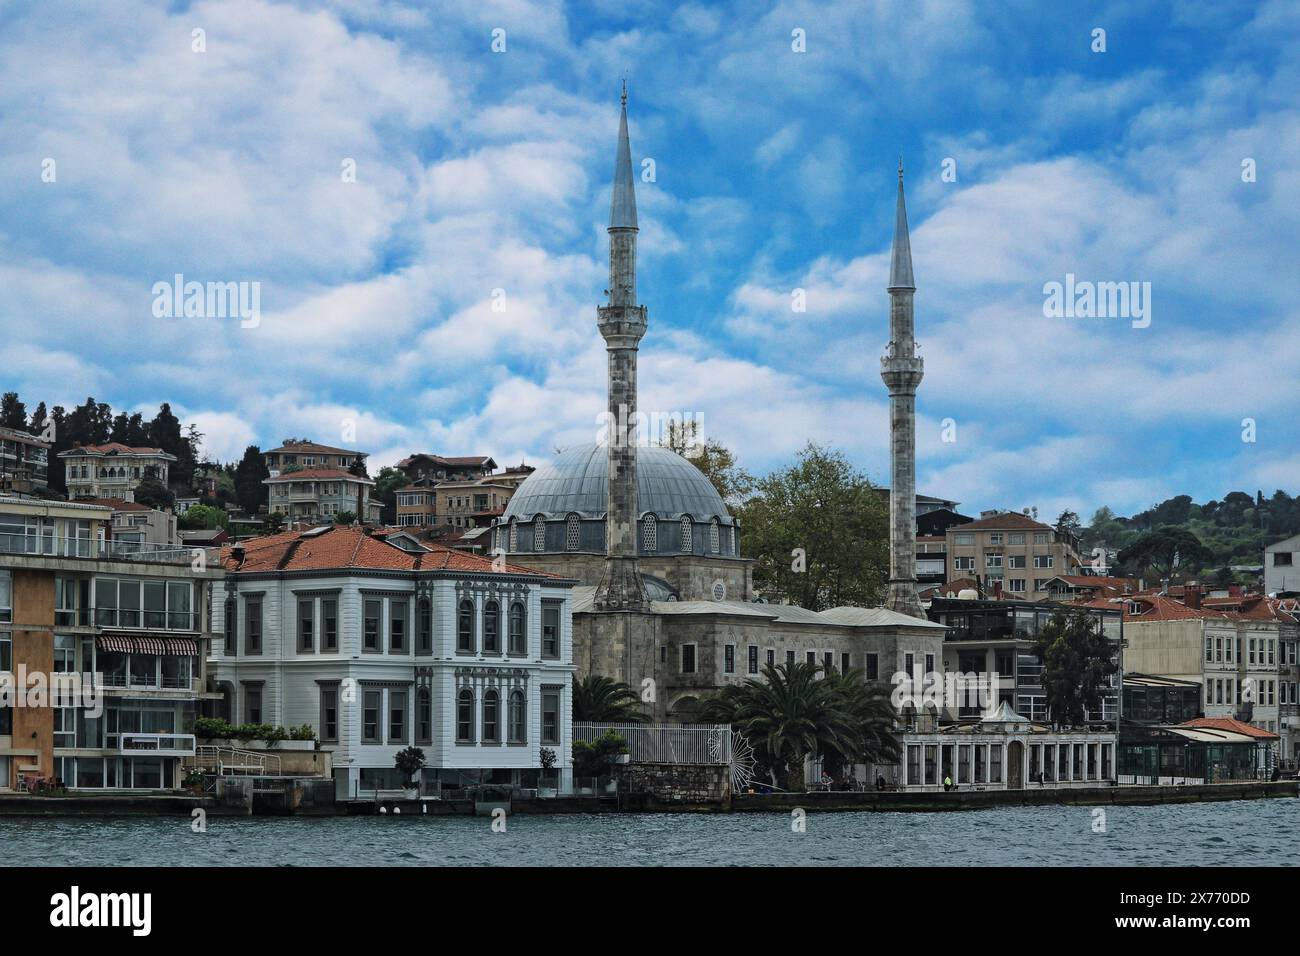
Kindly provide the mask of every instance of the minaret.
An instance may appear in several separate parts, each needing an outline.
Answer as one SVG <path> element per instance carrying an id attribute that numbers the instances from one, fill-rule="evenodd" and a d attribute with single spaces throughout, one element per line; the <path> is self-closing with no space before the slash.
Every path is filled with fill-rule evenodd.
<path id="1" fill-rule="evenodd" d="M 888 608 L 919 618 L 925 617 L 917 593 L 916 571 L 915 458 L 915 393 L 923 375 L 923 363 L 916 353 L 913 311 L 914 282 L 903 188 L 903 166 L 900 158 L 896 214 L 888 292 L 891 301 L 890 322 L 890 342 L 881 363 L 881 376 L 889 391 L 891 419 L 890 562 Z"/>
<path id="2" fill-rule="evenodd" d="M 608 305 L 598 307 L 598 328 L 606 343 L 608 359 L 608 500 L 605 567 L 593 601 L 597 610 L 643 611 L 648 607 L 639 565 L 637 531 L 638 507 L 636 414 L 637 400 L 637 349 L 647 326 L 647 308 L 637 304 L 636 277 L 637 219 L 626 111 L 627 94 L 624 82 L 609 223 L 609 272 Z"/>

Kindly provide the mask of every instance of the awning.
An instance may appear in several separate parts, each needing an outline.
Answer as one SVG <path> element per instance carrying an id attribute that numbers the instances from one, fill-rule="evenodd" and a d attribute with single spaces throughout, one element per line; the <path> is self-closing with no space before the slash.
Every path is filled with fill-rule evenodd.
<path id="1" fill-rule="evenodd" d="M 168 637 L 138 633 L 108 632 L 97 637 L 98 650 L 110 652 L 193 657 L 199 655 L 197 641 L 192 638 Z"/>

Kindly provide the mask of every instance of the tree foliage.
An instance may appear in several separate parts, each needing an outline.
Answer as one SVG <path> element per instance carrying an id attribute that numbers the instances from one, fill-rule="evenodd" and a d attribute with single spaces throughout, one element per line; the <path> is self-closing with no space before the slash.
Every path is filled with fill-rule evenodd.
<path id="1" fill-rule="evenodd" d="M 1042 680 L 1050 717 L 1057 726 L 1079 726 L 1085 721 L 1085 709 L 1099 713 L 1107 680 L 1118 668 L 1114 660 L 1115 649 L 1103 632 L 1097 619 L 1084 611 L 1067 612 L 1060 609 L 1037 635 L 1034 651 L 1043 665 Z"/>
<path id="2" fill-rule="evenodd" d="M 693 464 L 709 479 L 724 501 L 731 505 L 738 505 L 752 488 L 753 480 L 738 464 L 732 452 L 714 438 L 703 439 L 699 432 L 699 422 L 694 419 L 681 421 L 669 420 L 666 433 L 658 439 L 659 443 L 685 458 Z"/>
<path id="3" fill-rule="evenodd" d="M 574 674 L 572 692 L 574 721 L 609 723 L 646 722 L 649 718 L 641 708 L 641 702 L 635 690 L 626 683 L 595 674 L 589 674 L 581 680 Z"/>
<path id="4" fill-rule="evenodd" d="M 1214 555 L 1189 529 L 1173 526 L 1166 526 L 1144 534 L 1130 545 L 1119 552 L 1118 559 L 1121 565 L 1135 569 L 1151 568 L 1160 579 L 1171 579 L 1177 570 L 1191 575 L 1214 560 Z"/>
<path id="5" fill-rule="evenodd" d="M 815 611 L 841 605 L 868 606 L 879 602 L 888 579 L 888 502 L 839 452 L 810 443 L 801 451 L 794 463 L 755 481 L 752 494 L 739 510 L 744 555 L 755 559 L 754 582 L 758 591 Z"/>

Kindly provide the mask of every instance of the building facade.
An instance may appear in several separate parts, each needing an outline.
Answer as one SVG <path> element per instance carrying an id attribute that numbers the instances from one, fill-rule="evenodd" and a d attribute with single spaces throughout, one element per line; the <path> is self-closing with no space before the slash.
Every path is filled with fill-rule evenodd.
<path id="1" fill-rule="evenodd" d="M 359 521 L 378 522 L 383 504 L 370 496 L 375 481 L 334 468 L 305 468 L 281 473 L 263 480 L 268 489 L 268 509 L 270 513 L 282 516 L 286 522 L 314 524 L 332 522 L 341 514 L 350 513 Z"/>
<path id="2" fill-rule="evenodd" d="M 478 783 L 539 787 L 542 749 L 554 750 L 561 788 L 571 780 L 572 582 L 509 565 L 495 571 L 491 560 L 443 548 L 401 549 L 357 527 L 330 526 L 255 539 L 221 550 L 225 582 L 214 606 L 212 625 L 220 635 L 212 659 L 225 717 L 233 723 L 310 724 L 332 759 L 338 798 L 355 798 L 401 786 L 393 757 L 408 745 L 422 748 L 428 761 L 421 785 L 426 793 Z"/>
<path id="3" fill-rule="evenodd" d="M 1264 593 L 1271 595 L 1300 594 L 1300 535 L 1296 535 L 1267 546 L 1264 555 Z"/>
<path id="4" fill-rule="evenodd" d="M 204 623 L 213 573 L 194 569 L 192 554 L 182 547 L 118 550 L 106 534 L 113 512 L 98 505 L 0 497 L 0 666 L 10 691 L 0 710 L 0 788 L 17 789 L 55 780 L 72 789 L 153 790 L 179 787 L 181 758 L 194 754 L 192 722 L 205 693 L 208 633 Z M 61 683 L 65 692 L 42 700 L 32 693 L 38 674 L 48 688 Z M 28 688 L 21 702 L 14 696 Z"/>
<path id="5" fill-rule="evenodd" d="M 14 493 L 29 494 L 45 490 L 48 485 L 48 455 L 50 444 L 33 435 L 21 430 L 0 427 L 0 493 Z"/>
<path id="6" fill-rule="evenodd" d="M 363 467 L 369 454 L 363 452 L 339 448 L 310 441 L 301 441 L 287 443 L 264 453 L 265 463 L 271 478 L 291 470 L 330 469 L 344 471 L 350 471 L 359 465 Z"/>
<path id="7" fill-rule="evenodd" d="M 945 533 L 947 540 L 948 580 L 980 576 L 989 596 L 1006 596 L 1028 601 L 1044 601 L 1049 599 L 1048 582 L 1059 574 L 1078 574 L 1080 559 L 1077 540 L 1021 513 L 1005 512 L 947 528 Z"/>
<path id="8" fill-rule="evenodd" d="M 166 486 L 169 480 L 169 469 L 176 457 L 158 448 L 126 446 L 120 443 L 81 446 L 59 453 L 59 457 L 65 461 L 65 482 L 69 498 L 110 498 L 134 502 L 134 492 L 144 480 L 153 479 Z"/>

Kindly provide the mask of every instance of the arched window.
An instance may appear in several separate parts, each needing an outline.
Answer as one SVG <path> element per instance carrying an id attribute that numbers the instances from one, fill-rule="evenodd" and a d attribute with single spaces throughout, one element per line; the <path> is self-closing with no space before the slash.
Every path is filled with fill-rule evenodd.
<path id="1" fill-rule="evenodd" d="M 474 630 L 473 626 L 474 610 L 473 602 L 465 598 L 459 603 L 458 610 L 457 639 L 457 650 L 461 652 L 474 652 Z"/>
<path id="2" fill-rule="evenodd" d="M 517 552 L 518 548 L 518 543 L 517 520 L 512 517 L 509 522 L 508 549 L 511 552 Z"/>
<path id="3" fill-rule="evenodd" d="M 716 517 L 710 520 L 710 549 L 711 553 L 718 553 L 720 549 L 719 534 L 719 524 Z"/>
<path id="4" fill-rule="evenodd" d="M 516 601 L 511 604 L 509 614 L 509 623 L 508 646 L 510 654 L 526 654 L 525 619 L 525 608 L 522 602 Z"/>
<path id="5" fill-rule="evenodd" d="M 567 551 L 574 551 L 578 550 L 580 541 L 580 522 L 579 518 L 575 513 L 568 516 L 566 524 L 566 541 L 565 546 Z"/>
<path id="6" fill-rule="evenodd" d="M 426 598 L 421 598 L 418 603 L 418 612 L 417 653 L 430 653 L 432 649 L 432 625 L 431 602 Z"/>
<path id="7" fill-rule="evenodd" d="M 728 530 L 729 550 L 728 554 L 737 555 L 736 532 L 735 524 L 729 526 Z"/>
<path id="8" fill-rule="evenodd" d="M 499 627 L 500 619 L 498 602 L 494 600 L 489 600 L 484 607 L 483 638 L 483 647 L 484 653 L 500 653 L 500 640 Z"/>
<path id="9" fill-rule="evenodd" d="M 681 529 L 681 551 L 689 554 L 692 550 L 692 536 L 693 524 L 690 516 L 683 516 L 680 523 Z"/>
<path id="10" fill-rule="evenodd" d="M 432 718 L 431 695 L 428 687 L 420 687 L 417 692 L 416 701 L 416 743 L 428 744 L 432 742 Z"/>
<path id="11" fill-rule="evenodd" d="M 536 553 L 545 551 L 545 520 L 539 515 L 534 518 L 534 534 L 533 549 Z"/>
<path id="12" fill-rule="evenodd" d="M 457 702 L 457 742 L 474 742 L 474 696 L 472 690 L 467 688 L 460 691 Z"/>
<path id="13" fill-rule="evenodd" d="M 499 742 L 499 696 L 495 690 L 488 690 L 484 696 L 483 709 L 483 742 Z"/>
<path id="14" fill-rule="evenodd" d="M 510 743 L 522 743 L 526 741 L 525 702 L 525 698 L 522 691 L 516 690 L 510 694 L 509 701 L 508 727 L 509 739 Z"/>
<path id="15" fill-rule="evenodd" d="M 649 514 L 642 519 L 641 551 L 649 553 L 657 551 L 657 521 L 655 515 Z"/>

